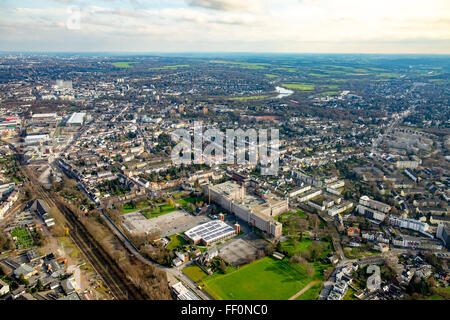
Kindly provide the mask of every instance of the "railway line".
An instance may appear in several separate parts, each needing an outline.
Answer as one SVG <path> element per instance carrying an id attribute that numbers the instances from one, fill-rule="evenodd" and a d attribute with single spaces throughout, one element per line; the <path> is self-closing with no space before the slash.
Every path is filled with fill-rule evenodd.
<path id="1" fill-rule="evenodd" d="M 30 182 L 30 187 L 34 193 L 44 200 L 49 206 L 57 208 L 62 214 L 67 222 L 66 225 L 69 229 L 69 234 L 71 238 L 96 271 L 100 276 L 114 298 L 120 300 L 140 300 L 144 299 L 139 291 L 130 280 L 128 280 L 121 269 L 105 250 L 91 234 L 73 211 L 57 197 L 53 196 L 50 192 L 45 190 L 40 183 L 29 170 L 29 168 L 22 166 L 21 155 L 16 151 L 19 156 L 20 167 L 19 168 L 22 173 Z"/>

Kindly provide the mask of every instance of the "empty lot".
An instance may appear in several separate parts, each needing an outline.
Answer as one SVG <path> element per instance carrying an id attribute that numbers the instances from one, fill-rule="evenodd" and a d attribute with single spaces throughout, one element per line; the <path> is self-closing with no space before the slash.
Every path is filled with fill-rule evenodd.
<path id="1" fill-rule="evenodd" d="M 212 220 L 206 216 L 194 216 L 187 212 L 180 210 L 179 210 L 154 218 L 148 219 L 139 212 L 135 212 L 123 215 L 124 224 L 133 232 L 143 232 L 147 233 L 152 232 L 159 232 L 161 237 L 165 237 L 177 233 L 183 232 L 200 224 L 210 221 Z"/>

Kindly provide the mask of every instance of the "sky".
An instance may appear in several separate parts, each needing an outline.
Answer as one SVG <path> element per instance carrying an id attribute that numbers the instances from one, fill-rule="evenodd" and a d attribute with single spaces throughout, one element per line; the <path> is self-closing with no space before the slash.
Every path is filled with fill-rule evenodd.
<path id="1" fill-rule="evenodd" d="M 249 52 L 322 53 L 425 53 L 450 54 L 450 0 L 444 0 L 142 0 L 0 0 L 0 51 L 89 52 Z"/>

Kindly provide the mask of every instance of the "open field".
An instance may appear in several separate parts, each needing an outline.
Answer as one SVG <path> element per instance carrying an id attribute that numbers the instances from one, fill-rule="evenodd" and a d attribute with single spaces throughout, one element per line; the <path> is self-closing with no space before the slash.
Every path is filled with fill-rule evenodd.
<path id="1" fill-rule="evenodd" d="M 315 89 L 315 85 L 314 84 L 298 83 L 285 83 L 281 85 L 286 88 L 291 89 L 305 91 L 310 91 Z"/>
<path id="2" fill-rule="evenodd" d="M 194 264 L 189 266 L 188 266 L 183 269 L 183 273 L 185 273 L 189 278 L 195 282 L 199 282 L 204 279 L 207 275 L 200 267 Z"/>
<path id="3" fill-rule="evenodd" d="M 292 267 L 287 261 L 280 261 L 270 257 L 266 257 L 223 275 L 214 275 L 206 277 L 203 282 L 206 291 L 216 299 L 223 300 L 249 300 L 253 299 L 258 300 L 286 300 L 298 292 L 310 282 L 312 278 L 307 276 L 306 271 L 299 267 L 297 268 Z"/>
<path id="4" fill-rule="evenodd" d="M 199 224 L 211 221 L 211 219 L 206 216 L 194 216 L 182 210 L 177 210 L 170 212 L 148 220 L 144 215 L 138 212 L 129 213 L 123 216 L 125 226 L 133 232 L 159 232 L 162 237 L 168 236 L 185 231 L 198 225 Z"/>
<path id="5" fill-rule="evenodd" d="M 123 61 L 125 62 L 115 62 L 111 64 L 114 66 L 120 68 L 131 68 L 134 66 L 131 64 L 135 64 L 139 62 L 129 62 Z"/>

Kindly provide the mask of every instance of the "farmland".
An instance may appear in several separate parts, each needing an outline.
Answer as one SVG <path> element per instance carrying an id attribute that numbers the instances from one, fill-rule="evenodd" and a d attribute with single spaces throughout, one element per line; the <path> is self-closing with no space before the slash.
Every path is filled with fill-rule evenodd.
<path id="1" fill-rule="evenodd" d="M 139 62 L 130 62 L 125 61 L 121 62 L 116 62 L 112 63 L 112 65 L 118 68 L 132 68 L 134 63 L 135 64 Z"/>

